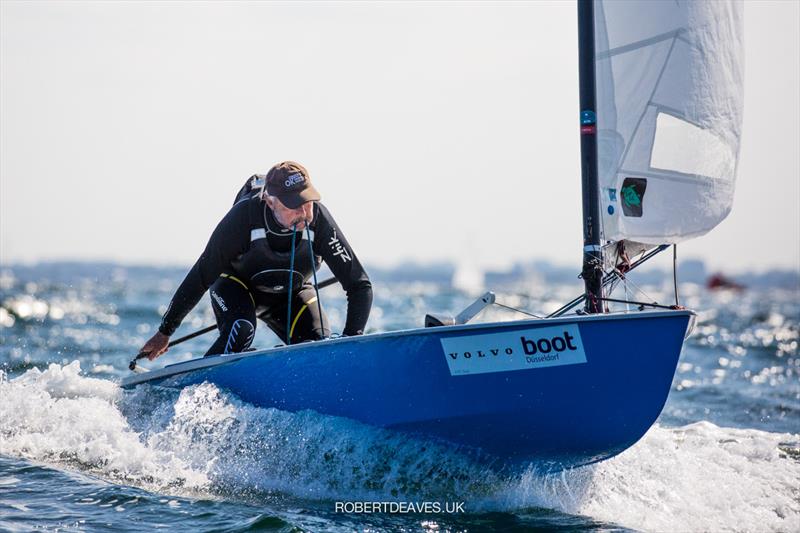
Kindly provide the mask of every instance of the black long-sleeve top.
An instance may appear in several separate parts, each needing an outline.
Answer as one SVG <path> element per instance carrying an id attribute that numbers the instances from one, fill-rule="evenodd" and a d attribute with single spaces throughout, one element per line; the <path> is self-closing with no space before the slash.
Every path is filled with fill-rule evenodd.
<path id="1" fill-rule="evenodd" d="M 175 293 L 163 317 L 159 329 L 163 334 L 171 336 L 185 317 L 198 302 L 214 281 L 224 272 L 238 275 L 234 264 L 239 257 L 247 252 L 251 243 L 251 202 L 260 202 L 263 206 L 263 215 L 266 237 L 272 250 L 283 252 L 291 248 L 292 231 L 281 227 L 274 218 L 271 211 L 262 200 L 251 199 L 236 203 L 216 227 L 203 252 Z M 369 278 L 340 229 L 325 206 L 318 202 L 314 205 L 314 217 L 310 226 L 314 234 L 313 245 L 314 255 L 323 259 L 346 292 L 348 302 L 346 323 L 343 334 L 348 336 L 362 334 L 367 322 L 372 302 L 372 290 Z M 265 264 L 263 268 L 268 269 L 273 265 Z"/>

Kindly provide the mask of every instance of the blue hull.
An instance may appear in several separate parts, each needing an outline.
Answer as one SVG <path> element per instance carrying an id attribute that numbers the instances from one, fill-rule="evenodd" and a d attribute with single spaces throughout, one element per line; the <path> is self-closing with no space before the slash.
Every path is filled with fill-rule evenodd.
<path id="1" fill-rule="evenodd" d="M 658 417 L 666 401 L 685 336 L 693 315 L 689 310 L 616 314 L 419 329 L 331 340 L 229 356 L 216 356 L 177 364 L 125 379 L 122 385 L 128 388 L 144 382 L 170 387 L 182 387 L 207 381 L 226 389 L 253 405 L 292 411 L 309 409 L 328 415 L 346 417 L 372 425 L 411 432 L 478 449 L 505 462 L 552 461 L 571 466 L 603 460 L 626 449 L 642 437 Z"/>

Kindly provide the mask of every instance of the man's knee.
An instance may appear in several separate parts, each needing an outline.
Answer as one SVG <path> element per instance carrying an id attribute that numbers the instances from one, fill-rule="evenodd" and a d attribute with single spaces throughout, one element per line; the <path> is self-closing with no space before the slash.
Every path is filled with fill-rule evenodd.
<path id="1" fill-rule="evenodd" d="M 241 352 L 249 348 L 252 343 L 254 338 L 255 328 L 254 324 L 248 320 L 244 319 L 238 319 L 233 322 L 227 338 L 224 353 L 228 354 Z"/>

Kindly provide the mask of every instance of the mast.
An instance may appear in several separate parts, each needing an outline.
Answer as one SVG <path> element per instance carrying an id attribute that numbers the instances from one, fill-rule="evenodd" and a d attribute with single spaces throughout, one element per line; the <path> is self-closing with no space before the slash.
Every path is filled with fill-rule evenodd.
<path id="1" fill-rule="evenodd" d="M 596 109 L 595 42 L 594 31 L 594 0 L 578 0 L 579 70 L 580 102 L 581 163 L 583 227 L 583 263 L 582 274 L 585 284 L 585 311 L 589 313 L 601 313 L 603 308 L 602 278 L 603 274 L 602 251 L 600 237 L 600 219 L 598 185 Z"/>

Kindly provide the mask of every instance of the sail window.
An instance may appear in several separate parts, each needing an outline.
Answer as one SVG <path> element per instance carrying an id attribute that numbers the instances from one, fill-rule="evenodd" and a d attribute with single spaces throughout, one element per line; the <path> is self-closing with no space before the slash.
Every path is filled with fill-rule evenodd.
<path id="1" fill-rule="evenodd" d="M 630 217 L 641 217 L 643 213 L 643 201 L 647 186 L 647 180 L 643 178 L 638 178 L 626 177 L 620 190 L 621 202 L 624 215 Z"/>
<path id="2" fill-rule="evenodd" d="M 692 175 L 728 180 L 733 179 L 735 168 L 735 156 L 728 145 L 711 132 L 667 113 L 659 112 L 656 122 L 655 135 L 650 164 L 652 168 Z"/>

